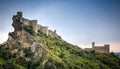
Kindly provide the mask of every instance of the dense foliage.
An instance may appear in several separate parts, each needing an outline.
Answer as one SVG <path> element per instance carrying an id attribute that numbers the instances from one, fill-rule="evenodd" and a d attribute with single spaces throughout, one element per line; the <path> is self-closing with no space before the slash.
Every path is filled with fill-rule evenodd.
<path id="1" fill-rule="evenodd" d="M 36 35 L 35 31 L 34 31 L 32 26 L 27 25 L 23 25 L 23 29 L 29 33 L 30 34 L 34 36 Z"/>
<path id="2" fill-rule="evenodd" d="M 0 69 L 27 69 L 18 63 L 20 62 L 17 62 L 18 58 L 13 56 L 10 51 L 10 50 L 3 48 L 4 45 L 0 45 Z"/>
<path id="3" fill-rule="evenodd" d="M 10 50 L 9 49 L 1 48 L 5 45 L 0 45 L 0 69 L 120 69 L 120 58 L 119 58 L 112 53 L 102 53 L 97 54 L 93 51 L 85 51 L 82 49 L 69 43 L 68 43 L 60 38 L 53 38 L 49 35 L 47 36 L 41 32 L 39 30 L 38 34 L 34 33 L 34 32 L 31 27 L 25 27 L 24 29 L 30 33 L 31 35 L 35 35 L 39 38 L 39 42 L 43 44 L 45 48 L 46 52 L 47 53 L 43 56 L 39 58 L 35 59 L 34 58 L 33 59 L 34 53 L 32 53 L 30 48 L 23 48 L 23 53 L 24 51 L 25 55 L 24 57 L 19 57 L 14 54 L 11 54 Z M 25 60 L 26 56 L 29 60 L 27 61 Z"/>

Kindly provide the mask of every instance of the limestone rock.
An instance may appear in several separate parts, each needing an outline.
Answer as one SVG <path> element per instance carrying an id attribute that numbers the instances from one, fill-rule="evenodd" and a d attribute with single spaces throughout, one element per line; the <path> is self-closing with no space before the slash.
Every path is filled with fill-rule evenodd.
<path id="1" fill-rule="evenodd" d="M 42 57 L 43 54 L 45 54 L 44 46 L 42 44 L 35 41 L 36 42 L 33 42 L 32 46 L 31 44 L 31 49 L 34 54 L 35 52 L 34 57 L 34 58 L 41 57 Z"/>

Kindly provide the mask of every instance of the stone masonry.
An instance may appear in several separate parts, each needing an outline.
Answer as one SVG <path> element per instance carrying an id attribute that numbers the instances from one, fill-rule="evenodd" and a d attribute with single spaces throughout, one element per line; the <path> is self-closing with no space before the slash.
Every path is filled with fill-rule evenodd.
<path id="1" fill-rule="evenodd" d="M 92 51 L 93 50 L 97 53 L 109 53 L 110 50 L 108 49 L 110 49 L 110 45 L 108 44 L 103 45 L 105 46 L 95 46 L 95 42 L 92 42 L 92 48 L 85 48 L 86 51 Z"/>
<path id="2" fill-rule="evenodd" d="M 13 24 L 12 24 L 15 28 L 16 26 L 15 31 L 22 31 L 22 26 L 23 24 L 26 25 L 32 26 L 33 29 L 37 34 L 39 30 L 40 31 L 47 35 L 47 36 L 50 35 L 53 37 L 56 37 L 54 38 L 58 37 L 57 32 L 56 34 L 56 29 L 55 31 L 49 30 L 47 26 L 44 26 L 37 24 L 37 20 L 31 20 L 24 18 L 23 17 L 23 13 L 21 12 L 17 12 L 17 15 L 14 15 L 13 18 Z"/>

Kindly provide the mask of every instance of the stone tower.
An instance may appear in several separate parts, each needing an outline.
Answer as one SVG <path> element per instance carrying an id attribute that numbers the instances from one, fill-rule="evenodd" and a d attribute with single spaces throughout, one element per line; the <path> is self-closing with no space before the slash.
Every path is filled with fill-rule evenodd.
<path id="1" fill-rule="evenodd" d="M 23 13 L 21 12 L 17 12 L 17 16 L 19 21 L 22 22 L 22 17 Z"/>
<path id="2" fill-rule="evenodd" d="M 92 47 L 94 50 L 95 44 L 95 42 L 92 42 Z"/>
<path id="3" fill-rule="evenodd" d="M 12 26 L 14 27 L 14 31 L 17 35 L 21 35 L 23 30 L 23 22 L 22 18 L 23 20 L 22 16 L 22 12 L 17 12 L 17 15 L 14 15 L 12 19 L 13 21 Z"/>
<path id="4" fill-rule="evenodd" d="M 13 21 L 12 25 L 15 29 L 15 31 L 21 31 L 22 29 L 22 12 L 17 12 L 17 15 L 14 15 L 12 19 Z"/>

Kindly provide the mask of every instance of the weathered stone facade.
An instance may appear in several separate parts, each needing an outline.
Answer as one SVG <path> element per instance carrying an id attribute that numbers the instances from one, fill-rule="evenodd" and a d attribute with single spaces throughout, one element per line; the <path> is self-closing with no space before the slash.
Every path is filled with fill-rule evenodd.
<path id="1" fill-rule="evenodd" d="M 23 13 L 21 12 L 17 12 L 17 15 L 14 15 L 13 18 L 13 26 L 15 27 L 15 31 L 22 31 L 22 29 L 23 25 L 22 27 L 23 24 L 26 25 L 32 26 L 33 29 L 37 34 L 39 30 L 40 31 L 47 35 L 47 36 L 50 35 L 53 37 L 58 37 L 57 32 L 56 34 L 56 29 L 55 31 L 49 30 L 47 26 L 44 26 L 37 24 L 37 20 L 30 20 L 22 17 L 23 15 Z"/>
<path id="2" fill-rule="evenodd" d="M 52 30 L 48 30 L 49 35 L 52 35 L 50 36 L 54 38 L 55 36 L 57 39 L 58 36 L 56 32 L 56 30 L 54 30 L 54 33 Z"/>
<path id="3" fill-rule="evenodd" d="M 42 27 L 41 31 L 47 35 L 48 37 L 48 27 L 46 26 L 42 26 Z"/>
<path id="4" fill-rule="evenodd" d="M 110 48 L 109 44 L 105 44 L 104 46 L 95 46 L 95 44 L 96 43 L 92 42 L 92 48 L 85 48 L 86 51 L 92 51 L 93 50 L 97 53 L 109 53 L 110 50 L 108 49 Z"/>

